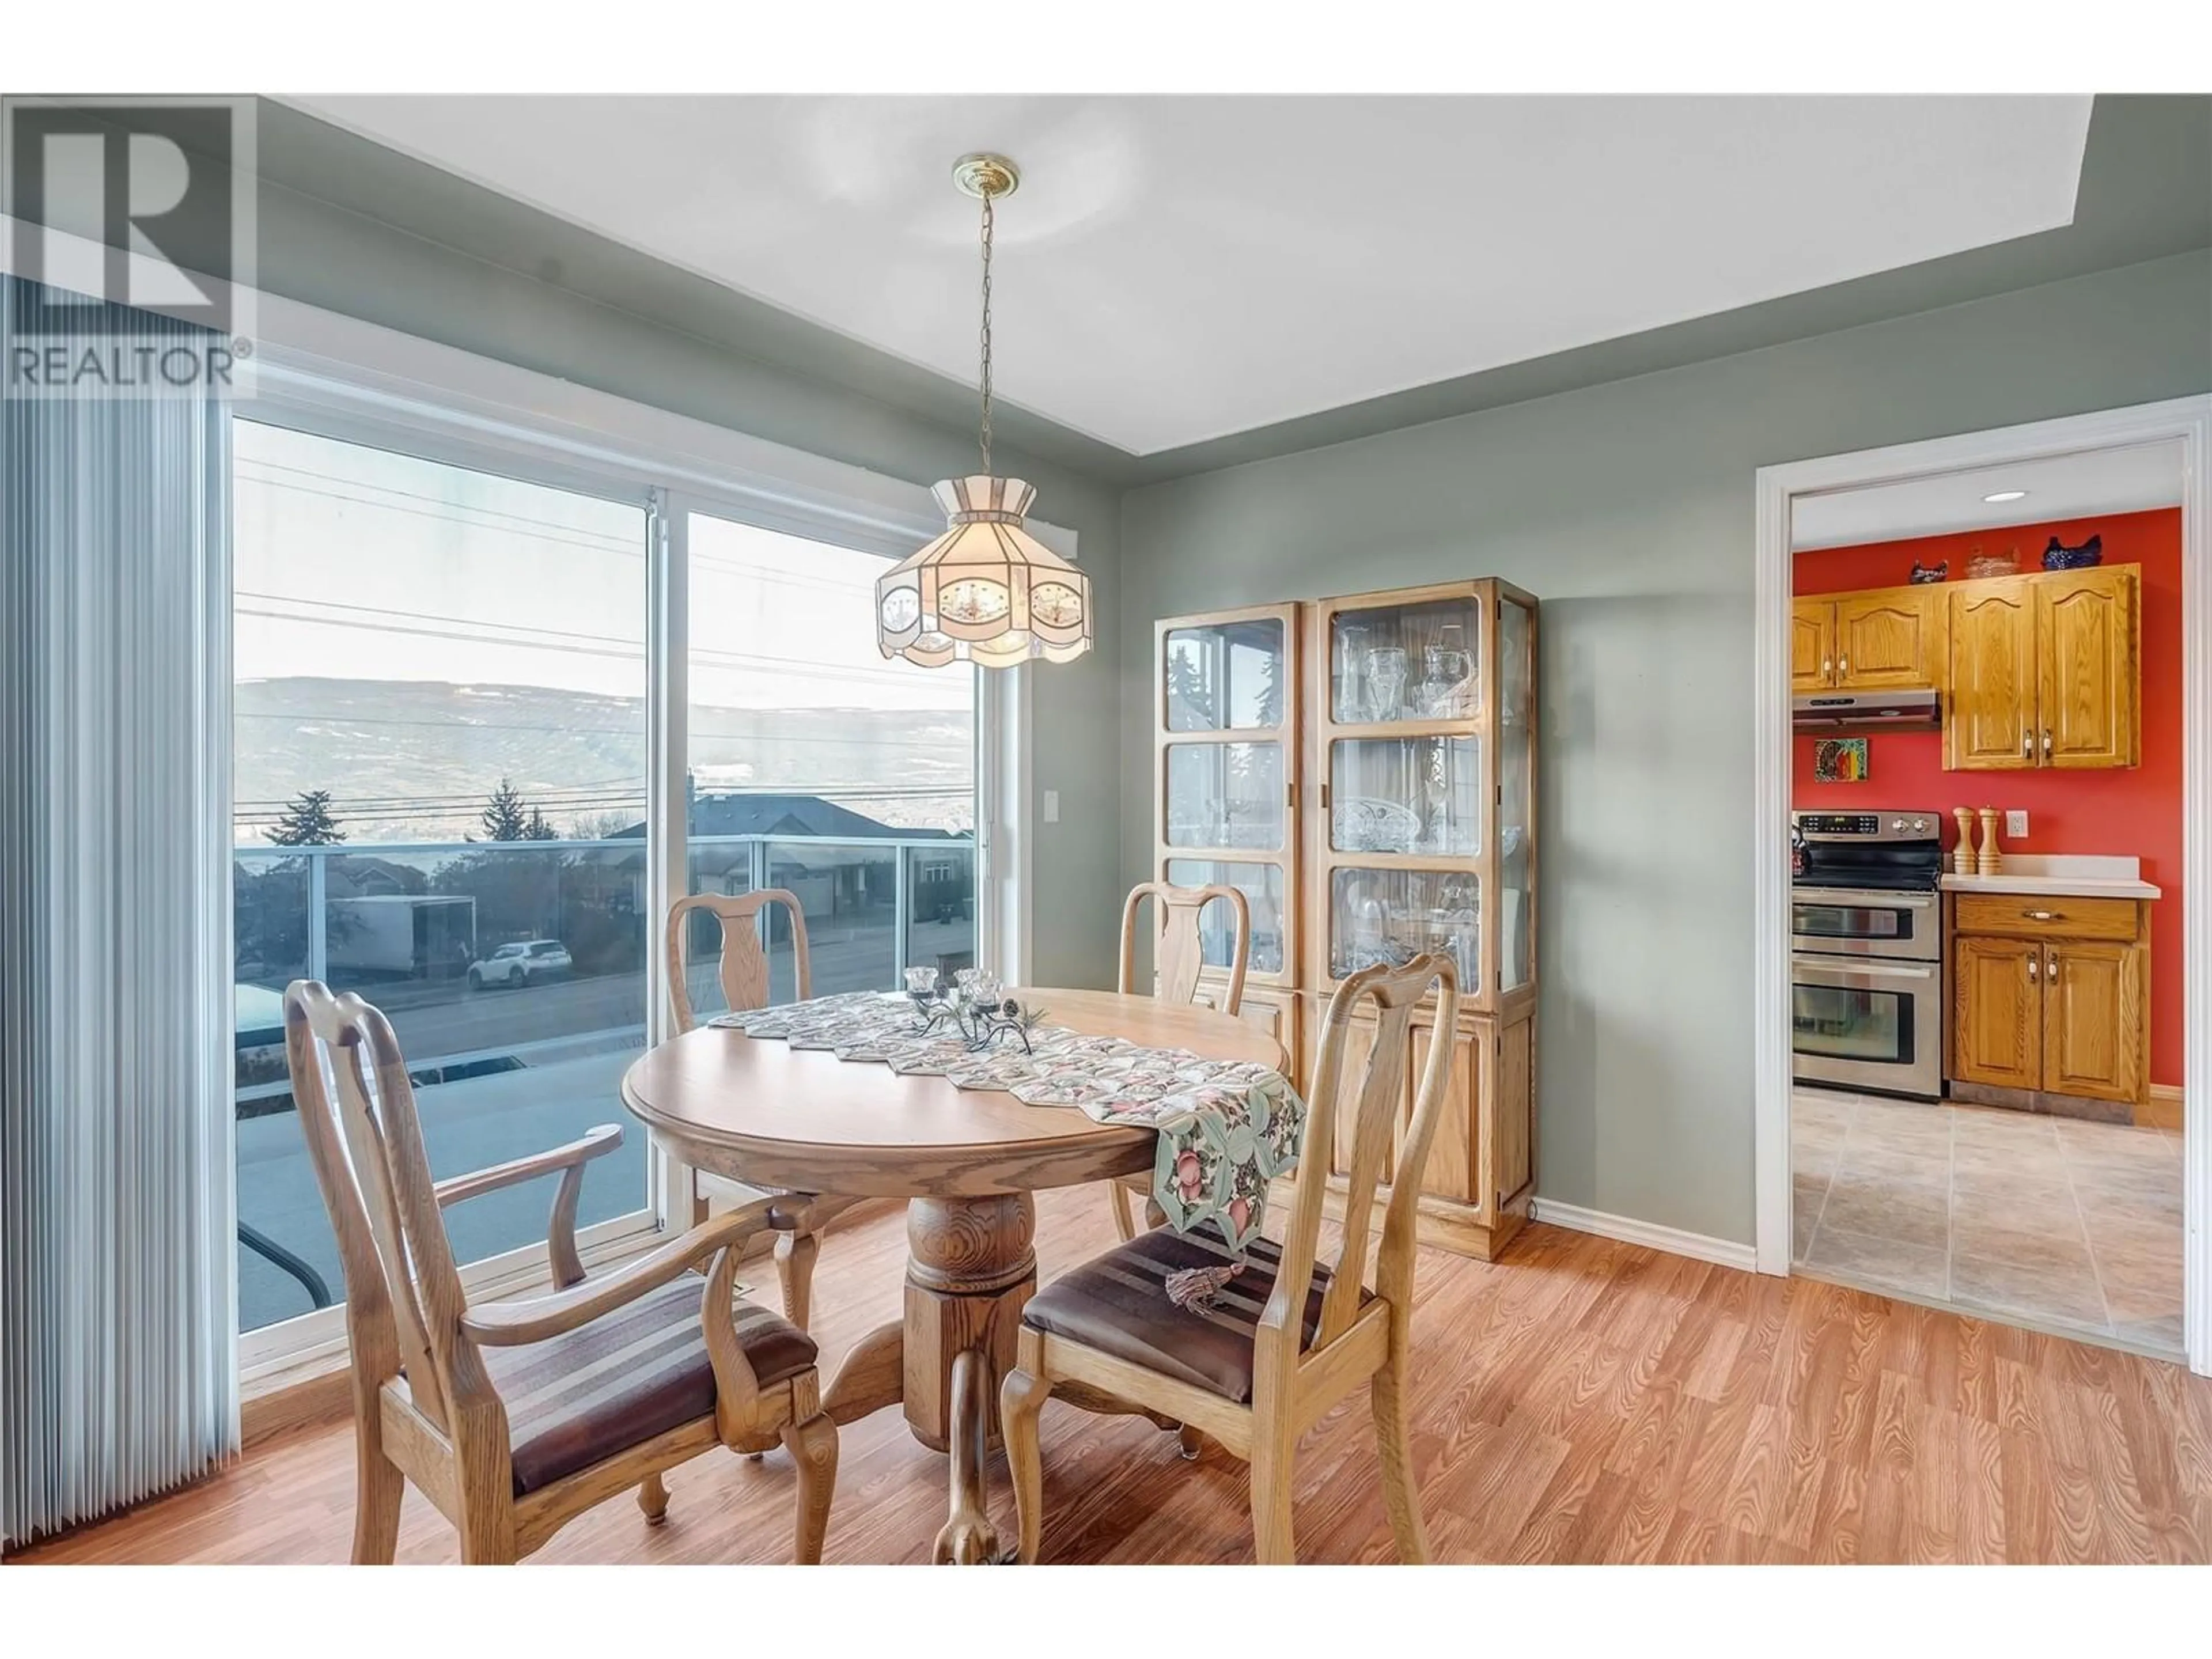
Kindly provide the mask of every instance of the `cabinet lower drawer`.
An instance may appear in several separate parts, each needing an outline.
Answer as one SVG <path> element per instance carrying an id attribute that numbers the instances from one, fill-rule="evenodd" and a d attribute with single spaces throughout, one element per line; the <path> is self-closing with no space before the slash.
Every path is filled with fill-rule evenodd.
<path id="1" fill-rule="evenodd" d="M 2138 930 L 2137 902 L 2132 899 L 2054 896 L 1959 893 L 1955 895 L 1954 926 L 1957 933 L 2021 938 L 2133 940 Z"/>

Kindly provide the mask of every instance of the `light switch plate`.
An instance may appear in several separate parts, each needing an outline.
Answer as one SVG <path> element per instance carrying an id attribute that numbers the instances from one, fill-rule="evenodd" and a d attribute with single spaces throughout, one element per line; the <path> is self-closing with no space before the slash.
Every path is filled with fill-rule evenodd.
<path id="1" fill-rule="evenodd" d="M 1042 794 L 1042 810 L 1043 822 L 1047 824 L 1057 824 L 1060 820 L 1060 792 L 1054 789 L 1045 789 Z"/>
<path id="2" fill-rule="evenodd" d="M 2008 809 L 2005 814 L 2005 833 L 2007 836 L 2014 839 L 2025 838 L 2029 834 L 2029 822 L 2027 811 L 2024 810 Z"/>

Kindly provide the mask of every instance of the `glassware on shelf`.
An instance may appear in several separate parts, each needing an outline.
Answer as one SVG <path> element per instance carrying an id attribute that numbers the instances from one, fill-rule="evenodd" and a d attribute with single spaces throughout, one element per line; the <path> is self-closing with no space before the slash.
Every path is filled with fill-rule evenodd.
<path id="1" fill-rule="evenodd" d="M 1329 827 L 1332 850 L 1474 856 L 1480 844 L 1482 816 L 1480 740 L 1471 736 L 1437 736 L 1404 738 L 1365 737 L 1334 738 L 1329 747 L 1329 781 L 1334 800 Z"/>
<path id="2" fill-rule="evenodd" d="M 932 995 L 936 991 L 939 981 L 939 970 L 936 967 L 917 966 L 905 969 L 903 974 L 905 988 L 910 994 Z"/>
<path id="3" fill-rule="evenodd" d="M 1373 644 L 1373 630 L 1364 626 L 1339 623 L 1334 627 L 1334 646 L 1331 662 L 1333 716 L 1338 722 L 1356 722 L 1364 718 L 1369 701 L 1367 667 Z"/>
<path id="4" fill-rule="evenodd" d="M 1331 844 L 1335 850 L 1410 853 L 1415 850 L 1421 827 L 1420 817 L 1410 807 L 1398 802 L 1364 797 L 1352 797 L 1335 802 L 1332 811 Z"/>
<path id="5" fill-rule="evenodd" d="M 1479 879 L 1470 873 L 1416 870 L 1384 870 L 1345 867 L 1332 875 L 1328 954 L 1331 975 L 1338 979 L 1374 964 L 1401 966 L 1424 951 L 1436 951 L 1449 956 L 1470 988 L 1480 961 Z"/>
<path id="6" fill-rule="evenodd" d="M 1401 718 L 1407 677 L 1407 653 L 1402 644 L 1370 647 L 1365 657 L 1366 708 L 1368 718 L 1379 724 Z"/>
<path id="7" fill-rule="evenodd" d="M 1416 692 L 1416 705 L 1425 718 L 1462 718 L 1474 712 L 1470 689 L 1473 674 L 1472 659 L 1464 644 L 1464 629 L 1460 623 L 1445 623 L 1439 627 L 1436 641 L 1423 649 L 1424 677 Z"/>
<path id="8" fill-rule="evenodd" d="M 1390 924 L 1388 908 L 1370 892 L 1359 900 L 1355 909 L 1351 945 L 1353 959 L 1358 967 L 1390 960 L 1389 951 Z"/>

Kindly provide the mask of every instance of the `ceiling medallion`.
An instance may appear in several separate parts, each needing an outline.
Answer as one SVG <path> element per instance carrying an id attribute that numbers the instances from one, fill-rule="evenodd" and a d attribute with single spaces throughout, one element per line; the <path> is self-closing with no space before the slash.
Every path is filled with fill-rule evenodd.
<path id="1" fill-rule="evenodd" d="M 1019 172 L 1005 157 L 976 153 L 960 159 L 952 170 L 957 187 L 981 201 L 981 473 L 935 484 L 933 495 L 947 516 L 947 531 L 880 578 L 877 589 L 878 643 L 884 655 L 933 667 L 965 660 L 986 667 L 1005 667 L 1035 659 L 1066 663 L 1086 653 L 1093 640 L 1088 577 L 1028 533 L 1024 519 L 1036 494 L 1024 481 L 991 476 L 992 357 L 991 293 L 994 202 L 1018 189 Z"/>

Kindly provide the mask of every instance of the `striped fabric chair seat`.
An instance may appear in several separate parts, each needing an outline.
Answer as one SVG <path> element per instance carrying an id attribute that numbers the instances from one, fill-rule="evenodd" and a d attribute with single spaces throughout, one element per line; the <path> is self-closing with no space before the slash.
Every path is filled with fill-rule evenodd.
<path id="1" fill-rule="evenodd" d="M 1279 1245 L 1263 1238 L 1250 1246 L 1243 1271 L 1218 1292 L 1210 1308 L 1188 1310 L 1170 1302 L 1164 1285 L 1168 1275 L 1182 1268 L 1218 1266 L 1233 1260 L 1223 1242 L 1212 1235 L 1183 1236 L 1164 1227 L 1147 1231 L 1058 1278 L 1042 1288 L 1024 1308 L 1024 1324 L 1242 1403 L 1252 1399 L 1255 1330 L 1273 1291 L 1281 1257 Z M 1304 1312 L 1301 1347 L 1310 1345 L 1318 1328 L 1322 1297 L 1331 1278 L 1326 1266 L 1316 1264 Z"/>
<path id="2" fill-rule="evenodd" d="M 717 1391 L 700 1321 L 705 1277 L 693 1272 L 574 1332 L 533 1345 L 483 1349 L 483 1358 L 509 1417 L 514 1492 L 519 1495 L 541 1488 L 604 1459 L 714 1412 Z M 806 1334 L 768 1309 L 741 1300 L 736 1304 L 737 1335 L 763 1388 L 793 1376 L 816 1364 L 817 1346 Z"/>

